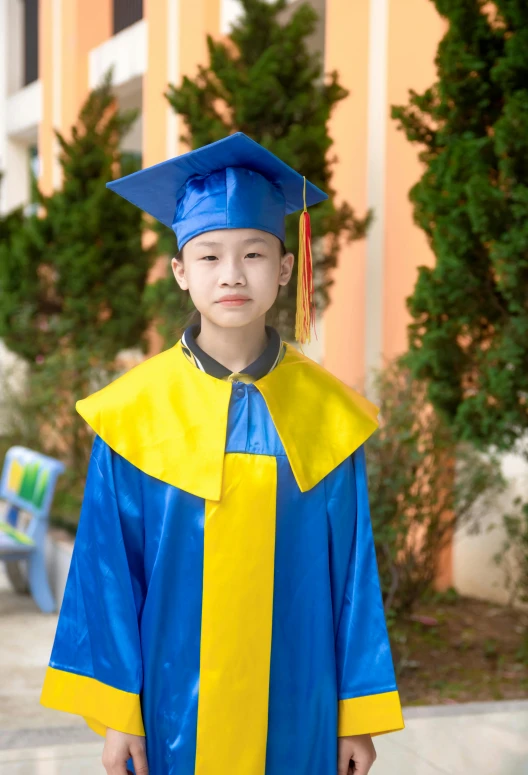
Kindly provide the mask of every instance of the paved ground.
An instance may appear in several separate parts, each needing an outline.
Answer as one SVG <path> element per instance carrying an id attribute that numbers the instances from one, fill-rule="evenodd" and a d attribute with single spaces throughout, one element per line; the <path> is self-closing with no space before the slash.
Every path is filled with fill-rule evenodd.
<path id="1" fill-rule="evenodd" d="M 49 658 L 57 619 L 56 615 L 41 615 L 29 597 L 17 597 L 9 588 L 0 562 L 0 775 L 105 775 L 101 763 L 102 741 L 87 727 L 82 719 L 42 707 L 38 701 L 44 673 Z M 528 700 L 522 701 L 404 709 L 406 729 L 401 732 L 375 738 L 378 756 L 372 775 L 528 775 Z"/>

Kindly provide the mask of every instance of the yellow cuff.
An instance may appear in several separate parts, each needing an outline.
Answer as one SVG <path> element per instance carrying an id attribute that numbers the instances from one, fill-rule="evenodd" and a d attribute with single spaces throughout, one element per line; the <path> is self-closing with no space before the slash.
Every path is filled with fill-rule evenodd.
<path id="1" fill-rule="evenodd" d="M 84 719 L 89 728 L 90 728 L 99 735 L 106 737 L 107 726 L 103 724 L 92 718 L 84 717 Z"/>
<path id="2" fill-rule="evenodd" d="M 42 705 L 59 710 L 83 716 L 88 726 L 100 735 L 105 736 L 107 727 L 131 734 L 145 736 L 139 695 L 115 688 L 90 677 L 48 667 L 46 673 L 40 700 Z"/>
<path id="3" fill-rule="evenodd" d="M 338 736 L 344 736 L 366 734 L 377 735 L 400 730 L 405 728 L 398 691 L 392 691 L 383 693 L 352 698 L 339 701 L 338 718 Z"/>

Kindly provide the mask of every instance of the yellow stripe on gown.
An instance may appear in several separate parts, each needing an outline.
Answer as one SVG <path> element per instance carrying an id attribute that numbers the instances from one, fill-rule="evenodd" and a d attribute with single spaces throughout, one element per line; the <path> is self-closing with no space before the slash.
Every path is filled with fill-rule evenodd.
<path id="1" fill-rule="evenodd" d="M 205 501 L 203 597 L 196 761 L 195 775 L 263 775 L 265 767 L 272 623 L 277 474 L 275 457 L 234 453 L 226 455 L 221 501 Z"/>

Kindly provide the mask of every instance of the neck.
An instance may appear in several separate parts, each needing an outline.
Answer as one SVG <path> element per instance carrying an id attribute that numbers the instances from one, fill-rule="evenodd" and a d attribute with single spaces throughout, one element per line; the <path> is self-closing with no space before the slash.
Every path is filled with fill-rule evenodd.
<path id="1" fill-rule="evenodd" d="M 265 329 L 265 320 L 264 316 L 244 326 L 238 327 L 219 327 L 201 315 L 201 329 L 196 341 L 201 349 L 232 372 L 240 372 L 261 355 L 268 343 L 267 335 Z"/>

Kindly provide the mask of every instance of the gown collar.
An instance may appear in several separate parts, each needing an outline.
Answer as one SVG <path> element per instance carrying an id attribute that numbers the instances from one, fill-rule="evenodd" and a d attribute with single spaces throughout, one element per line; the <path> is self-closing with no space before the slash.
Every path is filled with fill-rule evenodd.
<path id="1" fill-rule="evenodd" d="M 96 433 L 116 452 L 145 473 L 201 498 L 217 501 L 221 500 L 228 416 L 232 385 L 195 367 L 183 354 L 181 340 L 172 347 L 138 365 L 102 389 L 76 403 L 76 409 Z M 296 481 L 302 493 L 311 489 L 359 447 L 377 427 L 378 407 L 286 342 L 284 357 L 273 370 L 253 383 L 264 399 L 291 466 Z"/>
<path id="2" fill-rule="evenodd" d="M 247 382 L 253 382 L 269 373 L 278 363 L 284 354 L 284 346 L 278 331 L 269 325 L 265 327 L 268 339 L 267 346 L 258 358 L 239 372 L 232 372 L 225 366 L 204 351 L 198 344 L 196 340 L 200 332 L 200 324 L 188 326 L 181 337 L 182 349 L 186 356 L 196 367 L 214 377 L 232 382 L 236 380 Z"/>

